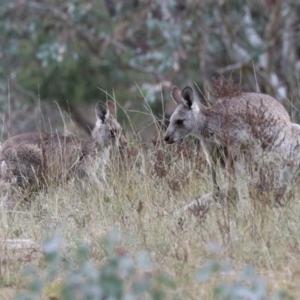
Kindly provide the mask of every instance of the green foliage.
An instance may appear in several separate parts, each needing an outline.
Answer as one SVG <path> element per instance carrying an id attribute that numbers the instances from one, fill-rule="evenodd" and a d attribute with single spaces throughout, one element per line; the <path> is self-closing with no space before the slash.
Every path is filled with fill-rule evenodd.
<path id="1" fill-rule="evenodd" d="M 243 84 L 243 90 L 252 91 L 261 90 L 281 100 L 296 95 L 297 87 L 299 43 L 296 38 L 298 29 L 292 24 L 297 24 L 299 17 L 295 12 L 299 9 L 299 4 L 264 1 L 254 2 L 249 0 L 237 1 L 188 1 L 176 0 L 156 1 L 122 0 L 90 1 L 69 0 L 65 2 L 56 0 L 44 1 L 13 1 L 3 0 L 0 9 L 0 28 L 1 32 L 0 55 L 3 61 L 3 73 L 0 69 L 0 86 L 7 84 L 7 78 L 14 83 L 11 88 L 20 94 L 15 101 L 21 101 L 31 93 L 43 101 L 55 100 L 65 110 L 79 108 L 86 102 L 92 103 L 108 98 L 97 87 L 114 94 L 120 104 L 136 111 L 143 111 L 143 97 L 137 88 L 146 86 L 155 91 L 145 93 L 155 114 L 160 113 L 162 97 L 169 100 L 169 89 L 172 84 L 183 85 L 195 82 L 205 96 L 205 87 L 212 77 L 222 73 L 234 72 L 235 79 Z M 135 115 L 133 123 L 142 123 L 143 117 Z M 158 93 L 156 87 L 160 85 L 162 89 Z M 246 23 L 246 15 L 251 22 Z"/>
<path id="2" fill-rule="evenodd" d="M 59 287 L 58 296 L 60 300 L 93 299 L 153 299 L 157 300 L 164 299 L 181 299 L 173 295 L 177 285 L 171 277 L 163 273 L 156 273 L 150 274 L 151 264 L 148 254 L 141 251 L 134 260 L 123 247 L 119 246 L 120 240 L 119 234 L 114 231 L 102 241 L 106 258 L 99 268 L 89 257 L 91 251 L 86 244 L 78 247 L 74 256 L 63 258 L 59 255 L 59 240 L 55 238 L 47 240 L 43 245 L 45 266 L 44 274 L 41 278 L 36 269 L 30 268 L 24 269 L 23 275 L 30 278 L 26 290 L 17 295 L 15 299 L 19 300 L 40 299 L 50 281 L 59 280 Z M 212 286 L 212 293 L 215 299 L 230 300 L 284 300 L 293 299 L 283 291 L 279 291 L 269 295 L 265 281 L 257 275 L 252 267 L 245 267 L 239 272 L 235 272 L 231 266 L 216 260 L 211 260 L 202 268 L 196 272 L 195 278 L 202 284 L 211 280 L 218 276 L 217 283 Z"/>
<path id="3" fill-rule="evenodd" d="M 78 247 L 75 255 L 67 258 L 62 258 L 59 254 L 59 240 L 55 238 L 47 240 L 43 245 L 44 254 L 44 258 L 46 266 L 43 277 L 37 275 L 37 271 L 31 268 L 24 269 L 24 275 L 30 278 L 28 285 L 25 291 L 16 296 L 16 300 L 36 299 L 40 299 L 44 289 L 49 282 L 56 279 L 60 281 L 60 299 L 64 300 L 87 299 L 166 299 L 167 291 L 177 289 L 173 280 L 165 274 L 148 274 L 151 264 L 148 255 L 142 252 L 137 255 L 136 261 L 128 255 L 125 249 L 118 245 L 119 239 L 118 233 L 114 232 L 104 239 L 103 246 L 105 253 L 105 262 L 98 267 L 89 259 L 90 249 L 85 245 Z"/>
<path id="4" fill-rule="evenodd" d="M 206 282 L 216 275 L 215 274 L 219 275 L 219 279 L 213 289 L 213 294 L 216 299 L 225 300 L 283 300 L 294 299 L 283 291 L 278 291 L 271 295 L 268 293 L 265 281 L 261 277 L 257 275 L 253 268 L 248 266 L 237 272 L 229 265 L 216 260 L 211 260 L 208 264 L 196 273 L 196 277 L 199 282 Z"/>

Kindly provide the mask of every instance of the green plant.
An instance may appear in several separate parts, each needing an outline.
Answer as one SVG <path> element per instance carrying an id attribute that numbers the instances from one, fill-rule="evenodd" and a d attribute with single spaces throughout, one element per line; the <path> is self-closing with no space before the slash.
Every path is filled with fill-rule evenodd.
<path id="1" fill-rule="evenodd" d="M 265 281 L 255 272 L 254 268 L 249 266 L 245 267 L 240 271 L 236 271 L 229 265 L 216 260 L 211 260 L 204 267 L 197 271 L 196 277 L 200 282 L 204 282 L 212 278 L 217 273 L 221 278 L 217 282 L 213 288 L 213 294 L 216 299 L 229 300 L 267 300 L 294 299 L 283 291 L 278 291 L 270 295 L 268 293 Z"/>
<path id="2" fill-rule="evenodd" d="M 166 295 L 166 288 L 176 289 L 174 281 L 168 276 L 164 274 L 157 274 L 150 272 L 151 263 L 147 253 L 141 252 L 137 255 L 136 260 L 130 257 L 124 248 L 118 246 L 119 235 L 115 232 L 113 232 L 103 240 L 103 244 L 105 255 L 104 263 L 98 268 L 88 257 L 90 252 L 87 245 L 79 246 L 74 257 L 63 258 L 59 254 L 59 242 L 57 238 L 49 239 L 43 244 L 44 256 L 46 266 L 43 278 L 39 277 L 33 268 L 26 269 L 24 274 L 31 277 L 26 290 L 15 297 L 18 300 L 40 299 L 44 289 L 49 281 L 60 280 L 59 299 L 65 300 L 86 299 L 94 300 L 99 299 L 165 299 Z"/>

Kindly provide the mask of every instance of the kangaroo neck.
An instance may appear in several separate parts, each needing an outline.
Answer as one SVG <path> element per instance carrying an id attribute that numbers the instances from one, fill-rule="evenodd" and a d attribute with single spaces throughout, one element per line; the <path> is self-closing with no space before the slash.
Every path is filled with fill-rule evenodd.
<path id="1" fill-rule="evenodd" d="M 209 111 L 206 107 L 202 106 L 199 112 L 197 114 L 195 120 L 195 129 L 193 133 L 193 135 L 201 139 L 209 136 L 209 121 L 208 123 L 209 117 Z"/>
<path id="2" fill-rule="evenodd" d="M 90 149 L 95 149 L 95 151 L 102 151 L 110 147 L 108 146 L 110 145 L 105 145 L 104 143 L 100 143 L 93 138 L 91 137 L 89 137 L 82 140 L 82 149 L 84 153 L 87 153 L 92 150 Z"/>

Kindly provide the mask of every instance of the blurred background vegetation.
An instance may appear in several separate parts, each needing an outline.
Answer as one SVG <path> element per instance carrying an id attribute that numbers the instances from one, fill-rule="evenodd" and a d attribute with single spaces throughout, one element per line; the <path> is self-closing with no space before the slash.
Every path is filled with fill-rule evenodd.
<path id="1" fill-rule="evenodd" d="M 299 121 L 300 29 L 300 2 L 296 0 L 150 0 L 70 0 L 66 1 L 0 0 L 0 113 L 2 121 L 2 138 L 22 132 L 37 130 L 63 131 L 61 116 L 66 112 L 83 131 L 88 132 L 94 121 L 93 108 L 96 101 L 109 99 L 111 95 L 121 105 L 137 128 L 142 131 L 152 119 L 134 111 L 147 112 L 146 100 L 155 114 L 162 114 L 162 99 L 168 101 L 171 86 L 175 84 L 182 88 L 188 84 L 200 89 L 199 98 L 208 95 L 211 79 L 219 74 L 232 75 L 245 91 L 259 91 L 270 94 L 283 103 L 291 114 L 294 121 Z M 126 114 L 120 110 L 119 119 L 128 127 Z"/>

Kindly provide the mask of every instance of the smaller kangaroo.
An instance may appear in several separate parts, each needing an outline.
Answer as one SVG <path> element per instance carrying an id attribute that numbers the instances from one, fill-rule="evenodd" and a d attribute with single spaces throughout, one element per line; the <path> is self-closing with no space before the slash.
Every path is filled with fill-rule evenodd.
<path id="1" fill-rule="evenodd" d="M 224 97 L 209 107 L 205 107 L 194 100 L 192 88 L 187 87 L 180 91 L 178 87 L 173 87 L 171 95 L 173 99 L 178 105 L 171 117 L 170 124 L 164 138 L 165 142 L 171 144 L 189 135 L 199 138 L 212 171 L 214 190 L 213 194 L 203 196 L 205 200 L 212 198 L 220 191 L 211 157 L 212 149 L 216 146 L 224 147 L 228 154 L 229 165 L 233 166 L 231 170 L 237 178 L 246 175 L 252 179 L 256 188 L 261 182 L 263 176 L 267 177 L 267 170 L 271 174 L 270 178 L 263 178 L 268 180 L 272 177 L 272 187 L 276 201 L 280 202 L 295 176 L 299 172 L 300 158 L 300 126 L 291 122 L 289 115 L 283 106 L 273 98 L 267 95 L 258 93 L 240 93 L 232 96 Z M 262 172 L 256 174 L 250 173 L 259 168 Z"/>
<path id="2" fill-rule="evenodd" d="M 12 195 L 15 189 L 25 189 L 34 188 L 46 182 L 51 181 L 57 182 L 68 179 L 75 176 L 86 176 L 89 172 L 89 168 L 99 162 L 99 167 L 104 169 L 108 159 L 110 150 L 112 146 L 124 146 L 126 142 L 122 129 L 116 118 L 116 110 L 115 106 L 111 101 L 104 104 L 100 102 L 96 103 L 95 111 L 97 120 L 91 137 L 83 139 L 73 136 L 60 136 L 55 134 L 43 133 L 28 133 L 22 134 L 9 138 L 2 146 L 0 153 L 0 178 L 8 188 L 4 200 L 3 206 L 10 208 L 15 205 Z"/>

